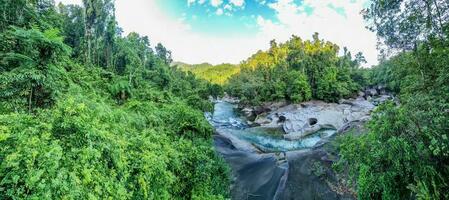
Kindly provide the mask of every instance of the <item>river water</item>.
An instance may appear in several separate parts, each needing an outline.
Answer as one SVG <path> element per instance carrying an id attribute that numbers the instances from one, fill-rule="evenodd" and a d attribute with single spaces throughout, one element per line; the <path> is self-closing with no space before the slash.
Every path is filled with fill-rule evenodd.
<path id="1" fill-rule="evenodd" d="M 241 140 L 245 141 L 253 145 L 260 150 L 266 153 L 273 152 L 283 152 L 310 148 L 316 145 L 322 138 L 330 136 L 336 132 L 335 130 L 327 129 L 321 130 L 301 140 L 295 140 L 293 141 L 284 139 L 282 129 L 278 128 L 251 127 L 246 124 L 244 118 L 238 116 L 235 111 L 236 109 L 236 105 L 222 101 L 216 101 L 214 108 L 214 112 L 211 114 L 205 114 L 209 122 L 217 129 L 225 130 L 229 133 Z"/>
<path id="2" fill-rule="evenodd" d="M 291 179 L 292 174 L 289 175 L 289 159 L 298 152 L 305 152 L 316 144 L 324 137 L 328 137 L 335 133 L 335 130 L 322 130 L 308 137 L 301 140 L 291 141 L 283 139 L 283 130 L 274 128 L 250 127 L 244 118 L 240 117 L 236 112 L 236 105 L 222 101 L 216 101 L 213 113 L 206 113 L 206 118 L 214 127 L 217 133 L 214 139 L 216 149 L 225 159 L 233 171 L 233 183 L 231 187 L 231 191 L 232 199 L 264 199 L 300 199 L 305 197 L 293 197 L 286 194 L 288 179 Z"/>

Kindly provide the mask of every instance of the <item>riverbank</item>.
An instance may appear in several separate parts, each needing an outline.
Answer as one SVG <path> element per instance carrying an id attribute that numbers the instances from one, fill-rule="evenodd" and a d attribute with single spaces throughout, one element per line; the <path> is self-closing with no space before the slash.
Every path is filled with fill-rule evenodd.
<path id="1" fill-rule="evenodd" d="M 238 112 L 245 113 L 243 109 L 238 107 L 238 100 L 230 98 L 215 101 L 214 113 L 206 114 L 207 119 L 215 128 L 217 134 L 214 138 L 216 150 L 222 155 L 233 170 L 232 199 L 355 199 L 355 190 L 347 186 L 346 176 L 336 173 L 332 167 L 333 163 L 338 160 L 338 142 L 334 139 L 337 135 L 352 134 L 360 134 L 363 129 L 363 124 L 369 119 L 370 113 L 382 99 L 392 99 L 384 95 L 374 95 L 368 99 L 362 96 L 352 99 L 343 100 L 338 103 L 326 103 L 318 101 L 305 102 L 301 104 L 293 104 L 273 103 L 262 112 L 259 112 L 252 121 L 248 115 L 240 116 Z M 273 131 L 273 129 L 281 130 L 279 132 Z M 311 131 L 305 135 L 305 130 Z M 232 104 L 226 100 L 231 99 Z"/>
<path id="2" fill-rule="evenodd" d="M 370 119 L 370 115 L 376 106 L 388 100 L 392 100 L 395 98 L 383 89 L 374 89 L 370 88 L 365 91 L 360 93 L 357 97 L 349 99 L 343 99 L 336 103 L 328 103 L 321 101 L 310 101 L 297 104 L 291 104 L 284 102 L 271 102 L 265 103 L 259 106 L 240 106 L 240 112 L 248 119 L 247 123 L 252 126 L 257 126 L 269 128 L 281 128 L 285 133 L 284 138 L 288 140 L 296 140 L 303 139 L 308 136 L 315 133 L 320 130 L 327 129 L 339 130 L 347 126 L 352 122 L 365 122 Z"/>

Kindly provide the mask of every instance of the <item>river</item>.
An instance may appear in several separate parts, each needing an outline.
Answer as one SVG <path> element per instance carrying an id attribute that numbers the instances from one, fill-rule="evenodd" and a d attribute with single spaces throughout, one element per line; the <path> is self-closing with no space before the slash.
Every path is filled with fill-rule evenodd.
<path id="1" fill-rule="evenodd" d="M 253 145 L 261 151 L 265 153 L 278 152 L 283 152 L 310 148 L 314 146 L 323 138 L 333 135 L 337 131 L 330 129 L 323 129 L 301 140 L 286 140 L 283 136 L 283 131 L 279 128 L 250 127 L 246 124 L 246 120 L 236 114 L 236 105 L 228 102 L 221 101 L 217 101 L 214 106 L 214 112 L 211 114 L 207 114 L 208 121 L 218 130 L 225 130 L 241 140 L 249 143 Z"/>
<path id="2" fill-rule="evenodd" d="M 231 189 L 232 199 L 299 199 L 317 198 L 316 193 L 323 193 L 323 199 L 339 199 L 338 195 L 334 194 L 327 187 L 326 183 L 310 179 L 311 172 L 301 172 L 304 163 L 295 163 L 299 158 L 304 159 L 315 156 L 319 159 L 323 156 L 319 153 L 308 153 L 322 138 L 326 138 L 334 134 L 336 130 L 321 130 L 303 139 L 291 141 L 283 139 L 283 130 L 274 128 L 250 127 L 244 118 L 239 116 L 236 112 L 236 105 L 223 101 L 215 101 L 214 113 L 206 113 L 206 117 L 211 124 L 215 129 L 217 134 L 214 138 L 216 150 L 223 156 L 232 169 L 233 173 L 233 183 Z M 309 194 L 302 194 L 305 192 L 294 188 L 303 186 L 301 184 L 310 185 L 303 188 L 308 190 L 313 187 Z M 304 177 L 299 181 L 297 181 L 298 177 Z"/>

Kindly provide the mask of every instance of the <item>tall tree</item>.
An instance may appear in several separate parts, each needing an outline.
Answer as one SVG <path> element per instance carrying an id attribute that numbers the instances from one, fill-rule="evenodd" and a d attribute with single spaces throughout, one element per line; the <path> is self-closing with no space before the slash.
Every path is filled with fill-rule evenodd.
<path id="1" fill-rule="evenodd" d="M 108 31 L 115 31 L 114 3 L 113 0 L 83 0 L 84 7 L 85 27 L 85 36 L 84 34 L 86 51 L 85 54 L 85 62 L 89 64 L 94 64 L 98 66 L 105 63 L 100 63 L 101 57 L 105 54 L 102 54 L 104 48 L 103 41 L 107 39 L 112 43 L 113 39 Z"/>
<path id="2" fill-rule="evenodd" d="M 415 49 L 418 42 L 428 39 L 430 37 L 438 37 L 442 39 L 447 36 L 443 33 L 448 31 L 449 13 L 449 1 L 445 0 L 374 0 L 369 8 L 365 9 L 363 13 L 365 18 L 369 24 L 369 28 L 377 33 L 378 37 L 389 47 L 398 50 L 410 50 Z"/>
<path id="3" fill-rule="evenodd" d="M 156 55 L 160 58 L 167 64 L 173 63 L 172 62 L 171 51 L 168 50 L 160 43 L 159 42 L 155 48 L 156 52 Z"/>
<path id="4" fill-rule="evenodd" d="M 4 31 L 11 26 L 21 27 L 25 28 L 38 27 L 44 29 L 48 29 L 55 26 L 59 24 L 59 19 L 57 15 L 56 10 L 53 5 L 53 0 L 0 0 L 0 31 Z"/>
<path id="5" fill-rule="evenodd" d="M 77 58 L 79 59 L 83 58 L 83 45 L 85 33 L 85 29 L 84 8 L 77 5 L 67 5 L 59 4 L 58 9 L 62 19 L 62 31 L 64 35 L 64 43 L 68 45 L 73 49 L 72 54 L 73 58 Z"/>

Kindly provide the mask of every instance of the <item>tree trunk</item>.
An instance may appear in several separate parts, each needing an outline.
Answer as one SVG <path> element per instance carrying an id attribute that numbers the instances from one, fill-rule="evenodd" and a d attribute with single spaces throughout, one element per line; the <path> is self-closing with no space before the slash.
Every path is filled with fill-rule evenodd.
<path id="1" fill-rule="evenodd" d="M 443 37 L 443 24 L 442 22 L 440 9 L 437 3 L 437 0 L 433 0 L 434 4 L 436 9 L 437 15 L 439 26 L 439 33 L 440 39 L 443 39 L 444 35 Z"/>
<path id="2" fill-rule="evenodd" d="M 425 2 L 427 14 L 426 21 L 427 21 L 426 24 L 427 28 L 430 29 L 430 33 L 434 27 L 432 17 L 431 2 L 430 4 L 429 0 L 425 0 L 424 2 Z"/>
<path id="3" fill-rule="evenodd" d="M 28 102 L 28 106 L 29 112 L 31 115 L 32 111 L 32 102 L 33 90 L 33 86 L 30 87 L 30 92 Z"/>

